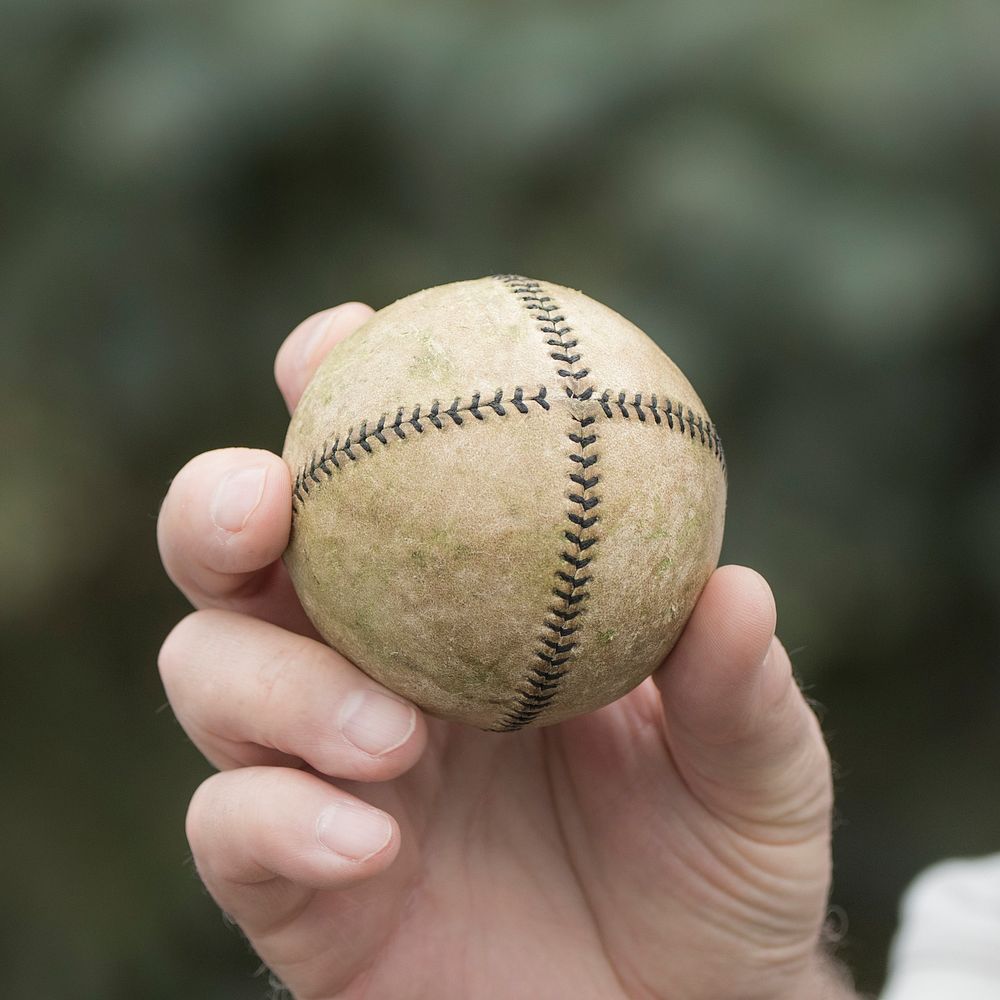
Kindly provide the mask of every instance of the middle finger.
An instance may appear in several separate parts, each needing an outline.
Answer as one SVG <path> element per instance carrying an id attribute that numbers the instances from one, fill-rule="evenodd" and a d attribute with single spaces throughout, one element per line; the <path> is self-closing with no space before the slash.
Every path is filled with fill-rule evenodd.
<path id="1" fill-rule="evenodd" d="M 333 650 L 319 642 L 244 615 L 213 609 L 195 612 L 181 621 L 164 641 L 159 660 L 164 686 L 179 722 L 204 755 L 220 769 L 262 764 L 283 765 L 303 763 L 330 777 L 369 781 L 396 777 L 416 762 L 426 742 L 426 727 L 421 715 L 411 704 L 386 690 Z"/>

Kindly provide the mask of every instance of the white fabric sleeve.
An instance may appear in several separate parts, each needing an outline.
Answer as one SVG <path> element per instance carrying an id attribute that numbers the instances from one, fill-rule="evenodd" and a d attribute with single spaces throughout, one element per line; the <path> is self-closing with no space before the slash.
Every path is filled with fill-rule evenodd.
<path id="1" fill-rule="evenodd" d="M 950 860 L 935 865 L 920 875 L 904 895 L 901 910 L 901 923 L 891 950 L 888 982 L 880 1000 L 1000 1000 L 1000 854 L 977 860 Z"/>

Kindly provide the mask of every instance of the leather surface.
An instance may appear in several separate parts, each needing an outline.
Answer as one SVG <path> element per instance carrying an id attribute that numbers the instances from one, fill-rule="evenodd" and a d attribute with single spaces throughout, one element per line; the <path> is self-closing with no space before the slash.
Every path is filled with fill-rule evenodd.
<path id="1" fill-rule="evenodd" d="M 672 648 L 718 558 L 723 533 L 726 481 L 719 439 L 700 400 L 681 372 L 645 334 L 615 312 L 575 290 L 514 276 L 496 276 L 423 290 L 386 307 L 326 357 L 303 396 L 290 423 L 284 454 L 295 478 L 294 520 L 286 562 L 306 611 L 325 639 L 373 677 L 437 716 L 503 731 L 554 723 L 617 699 L 645 678 Z"/>

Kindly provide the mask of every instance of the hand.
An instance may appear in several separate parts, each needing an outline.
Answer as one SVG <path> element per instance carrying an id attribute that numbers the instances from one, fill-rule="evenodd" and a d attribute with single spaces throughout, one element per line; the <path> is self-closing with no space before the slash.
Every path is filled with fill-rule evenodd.
<path id="1" fill-rule="evenodd" d="M 722 567 L 710 580 L 677 647 L 653 677 L 615 705 L 558 726 L 505 735 L 483 733 L 423 716 L 319 641 L 300 607 L 280 559 L 290 528 L 290 476 L 280 457 L 258 450 L 230 449 L 197 456 L 176 476 L 163 505 L 158 534 L 165 569 L 197 608 L 170 633 L 159 657 L 163 681 L 178 720 L 218 772 L 194 793 L 186 827 L 199 872 L 215 901 L 239 923 L 261 957 L 301 1000 L 338 997 L 406 998 L 495 998 L 723 1000 L 802 1000 L 842 996 L 824 970 L 819 945 L 830 876 L 831 769 L 818 722 L 795 684 L 787 655 L 775 636 L 772 594 L 760 575 L 739 567 Z M 277 355 L 276 378 L 290 408 L 326 350 L 371 315 L 367 307 L 352 303 L 314 316 L 294 331 Z"/>

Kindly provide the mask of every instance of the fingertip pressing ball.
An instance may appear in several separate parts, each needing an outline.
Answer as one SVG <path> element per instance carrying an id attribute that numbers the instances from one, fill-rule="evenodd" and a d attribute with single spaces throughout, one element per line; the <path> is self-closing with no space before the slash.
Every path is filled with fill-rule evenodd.
<path id="1" fill-rule="evenodd" d="M 715 427 L 684 375 L 645 334 L 614 311 L 574 290 L 512 274 L 429 288 L 389 305 L 331 351 L 306 389 L 290 424 L 283 455 L 294 476 L 293 525 L 285 560 L 305 610 L 324 638 L 376 680 L 442 718 L 500 731 L 552 724 L 605 705 L 625 694 L 651 673 L 674 645 L 718 559 L 723 530 L 726 485 L 723 452 Z"/>

